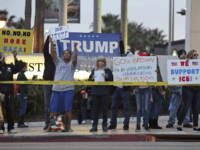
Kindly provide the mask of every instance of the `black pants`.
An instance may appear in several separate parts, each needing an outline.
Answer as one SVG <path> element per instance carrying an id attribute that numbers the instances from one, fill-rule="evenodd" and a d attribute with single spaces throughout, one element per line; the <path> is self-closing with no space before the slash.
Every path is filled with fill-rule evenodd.
<path id="1" fill-rule="evenodd" d="M 94 111 L 93 115 L 94 119 L 93 127 L 97 127 L 98 120 L 99 118 L 99 116 L 100 106 L 102 110 L 103 118 L 102 127 L 107 127 L 108 110 L 109 101 L 110 97 L 110 94 L 105 94 L 107 95 L 98 96 L 100 95 L 96 96 L 98 95 L 92 95 L 92 96 Z"/>
<path id="2" fill-rule="evenodd" d="M 49 116 L 50 114 L 48 110 L 49 110 L 49 107 L 52 93 L 52 89 L 53 85 L 44 85 L 44 100 L 45 112 L 45 116 L 46 122 L 44 123 L 48 124 Z"/>
<path id="3" fill-rule="evenodd" d="M 186 115 L 188 110 L 189 110 L 191 104 L 192 104 L 193 116 L 193 123 L 194 127 L 197 127 L 198 126 L 199 112 L 200 95 L 200 91 L 193 91 L 189 89 L 186 87 L 182 87 L 183 101 L 183 107 L 178 121 L 178 125 L 182 125 L 184 119 Z"/>
<path id="4" fill-rule="evenodd" d="M 9 132 L 11 129 L 14 129 L 14 120 L 13 115 L 14 107 L 13 103 L 14 95 L 12 94 L 5 94 L 5 100 L 4 104 L 5 102 L 5 107 L 7 115 L 8 129 Z M 1 130 L 5 130 L 4 124 L 2 124 L 0 128 Z"/>

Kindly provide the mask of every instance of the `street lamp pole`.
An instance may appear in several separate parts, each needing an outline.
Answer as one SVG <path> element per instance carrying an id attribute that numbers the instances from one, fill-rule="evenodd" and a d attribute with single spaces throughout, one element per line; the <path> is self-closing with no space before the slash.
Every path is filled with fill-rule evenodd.
<path id="1" fill-rule="evenodd" d="M 168 55 L 171 55 L 171 0 L 169 0 L 169 35 L 168 48 Z"/>
<path id="2" fill-rule="evenodd" d="M 174 41 L 174 23 L 175 19 L 174 16 L 175 4 L 175 0 L 172 0 L 173 2 L 172 6 L 173 4 L 172 9 L 172 41 Z"/>

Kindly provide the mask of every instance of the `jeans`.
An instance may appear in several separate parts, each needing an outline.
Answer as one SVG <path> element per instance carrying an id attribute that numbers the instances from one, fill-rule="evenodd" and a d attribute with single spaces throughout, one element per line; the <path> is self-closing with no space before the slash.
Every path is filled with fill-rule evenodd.
<path id="1" fill-rule="evenodd" d="M 93 127 L 97 127 L 99 116 L 99 112 L 100 106 L 101 106 L 103 117 L 102 127 L 107 127 L 108 110 L 109 101 L 110 97 L 110 94 L 105 94 L 107 95 L 92 95 L 92 97 L 94 109 L 93 117 L 94 117 Z"/>
<path id="2" fill-rule="evenodd" d="M 116 128 L 117 124 L 117 117 L 118 109 L 121 103 L 122 102 L 123 102 L 124 110 L 124 117 L 125 115 L 124 124 L 125 126 L 129 126 L 130 116 L 130 96 L 131 92 L 130 90 L 126 91 L 125 92 L 122 88 L 116 87 L 115 91 L 114 92 L 112 103 L 111 110 L 111 117 L 110 124 L 114 127 Z"/>
<path id="3" fill-rule="evenodd" d="M 137 105 L 137 126 L 140 126 L 142 111 L 142 97 L 144 97 L 144 114 L 143 114 L 145 122 L 144 123 L 145 127 L 147 127 L 149 122 L 149 109 L 150 93 L 150 88 L 139 88 L 139 91 L 137 92 L 135 92 L 136 101 Z"/>
<path id="4" fill-rule="evenodd" d="M 11 129 L 14 129 L 14 120 L 13 115 L 14 107 L 13 103 L 14 95 L 12 94 L 5 94 L 5 107 L 7 115 L 8 129 L 9 132 Z M 3 122 L 0 128 L 0 130 L 5 130 L 4 124 Z"/>
<path id="5" fill-rule="evenodd" d="M 82 120 L 86 120 L 87 118 L 87 108 L 83 106 L 81 106 L 81 110 Z M 94 108 L 92 106 L 90 113 L 90 119 L 93 120 L 94 116 L 93 118 L 93 114 Z"/>
<path id="6" fill-rule="evenodd" d="M 48 124 L 49 116 L 50 114 L 48 110 L 49 110 L 49 107 L 52 93 L 52 89 L 53 85 L 44 85 L 44 99 L 45 113 L 46 124 Z"/>
<path id="7" fill-rule="evenodd" d="M 24 98 L 23 94 L 19 94 L 17 95 L 20 101 L 20 107 L 21 105 L 19 115 L 25 115 L 25 114 L 27 107 L 27 99 L 24 99 Z M 27 95 L 26 96 L 27 98 Z"/>
<path id="8" fill-rule="evenodd" d="M 197 127 L 198 125 L 199 108 L 200 95 L 200 91 L 193 91 L 187 88 L 188 87 L 184 87 L 182 88 L 183 100 L 183 107 L 178 121 L 178 125 L 182 125 L 184 119 L 189 109 L 191 104 L 192 104 L 193 114 L 193 123 L 194 127 Z"/>
<path id="9" fill-rule="evenodd" d="M 81 110 L 82 120 L 86 120 L 87 112 L 86 107 L 81 106 Z"/>
<path id="10" fill-rule="evenodd" d="M 168 123 L 171 124 L 175 124 L 175 120 L 177 113 L 178 110 L 180 106 L 182 99 L 182 95 L 181 95 L 177 93 L 173 93 L 172 102 L 172 106 L 170 111 Z M 183 123 L 184 125 L 189 123 L 190 121 L 190 107 L 183 121 Z"/>
<path id="11" fill-rule="evenodd" d="M 153 120 L 157 120 L 159 116 L 159 115 L 163 109 L 163 103 L 162 96 L 156 88 L 156 91 L 153 90 L 155 89 L 152 90 L 153 102 L 150 102 L 149 113 L 149 119 Z"/>

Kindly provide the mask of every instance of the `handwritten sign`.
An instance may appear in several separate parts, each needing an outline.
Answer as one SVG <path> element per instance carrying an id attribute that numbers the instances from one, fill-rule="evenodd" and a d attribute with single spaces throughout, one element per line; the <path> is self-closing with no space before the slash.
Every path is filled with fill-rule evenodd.
<path id="1" fill-rule="evenodd" d="M 55 28 L 54 28 L 50 30 L 50 34 L 52 39 L 52 41 L 60 40 L 61 39 L 68 38 L 69 36 L 69 28 L 67 24 L 66 26 L 62 26 Z"/>
<path id="2" fill-rule="evenodd" d="M 32 50 L 33 36 L 33 30 L 28 30 L 10 29 L 0 29 L 0 51 L 4 53 L 12 53 L 12 51 L 17 51 L 19 55 L 20 54 L 32 54 Z"/>
<path id="3" fill-rule="evenodd" d="M 168 84 L 200 84 L 200 60 L 195 59 L 194 61 L 194 59 L 189 61 L 181 60 L 169 60 L 167 61 L 168 75 Z"/>
<path id="4" fill-rule="evenodd" d="M 114 56 L 113 61 L 114 81 L 127 82 L 157 82 L 157 73 L 155 72 L 157 68 L 156 66 L 157 62 L 157 60 L 155 56 L 150 57 L 148 56 L 146 57 L 115 57 Z"/>

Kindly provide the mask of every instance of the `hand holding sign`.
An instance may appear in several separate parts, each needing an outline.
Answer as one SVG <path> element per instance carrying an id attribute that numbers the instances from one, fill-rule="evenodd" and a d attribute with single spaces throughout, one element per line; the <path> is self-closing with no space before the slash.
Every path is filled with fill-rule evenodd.
<path id="1" fill-rule="evenodd" d="M 54 41 L 64 39 L 69 37 L 69 29 L 68 25 L 64 26 L 60 26 L 56 28 L 51 29 L 50 31 L 51 33 L 50 34 L 53 42 Z"/>

